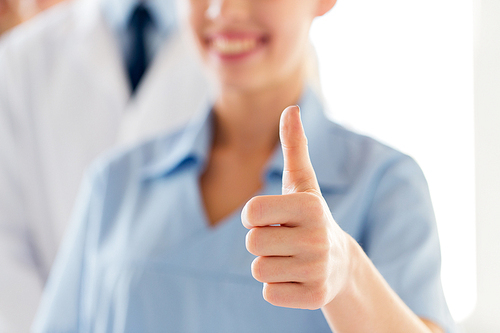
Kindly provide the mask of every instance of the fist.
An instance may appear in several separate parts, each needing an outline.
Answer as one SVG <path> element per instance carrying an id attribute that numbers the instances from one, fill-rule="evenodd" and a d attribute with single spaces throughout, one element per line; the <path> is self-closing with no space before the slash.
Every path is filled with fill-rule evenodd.
<path id="1" fill-rule="evenodd" d="M 283 111 L 280 122 L 280 137 L 284 158 L 283 183 L 282 195 L 270 196 L 257 196 L 248 201 L 242 212 L 242 223 L 249 230 L 246 239 L 246 249 L 257 257 L 252 264 L 251 270 L 254 278 L 263 283 L 263 298 L 273 305 L 293 308 L 318 309 L 331 302 L 344 287 L 349 275 L 349 237 L 335 222 L 320 190 L 309 156 L 306 137 L 302 126 L 298 106 L 292 106 Z"/>

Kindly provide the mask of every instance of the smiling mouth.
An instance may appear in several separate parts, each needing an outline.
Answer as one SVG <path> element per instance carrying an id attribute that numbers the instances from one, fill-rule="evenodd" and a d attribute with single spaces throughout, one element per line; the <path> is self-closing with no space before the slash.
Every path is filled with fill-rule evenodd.
<path id="1" fill-rule="evenodd" d="M 262 44 L 263 40 L 259 38 L 255 37 L 235 37 L 219 36 L 215 36 L 210 39 L 208 44 L 210 48 L 217 53 L 224 56 L 232 56 L 245 54 L 249 53 L 258 48 L 259 45 Z"/>

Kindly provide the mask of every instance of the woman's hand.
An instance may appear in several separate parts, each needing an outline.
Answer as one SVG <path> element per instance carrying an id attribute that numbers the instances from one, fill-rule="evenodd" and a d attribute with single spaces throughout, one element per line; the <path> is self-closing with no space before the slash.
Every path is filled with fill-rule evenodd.
<path id="1" fill-rule="evenodd" d="M 257 256 L 252 265 L 252 273 L 255 279 L 264 283 L 263 296 L 271 304 L 285 307 L 309 309 L 317 309 L 329 303 L 344 289 L 351 270 L 350 242 L 354 241 L 335 222 L 321 192 L 308 154 L 307 141 L 302 125 L 298 106 L 292 106 L 283 111 L 280 122 L 280 135 L 284 158 L 283 183 L 282 195 L 253 197 L 245 206 L 242 213 L 242 224 L 249 229 L 246 239 L 246 246 L 249 252 Z"/>
<path id="2" fill-rule="evenodd" d="M 283 185 L 282 195 L 253 197 L 245 206 L 242 213 L 242 222 L 249 230 L 246 240 L 247 250 L 257 256 L 252 265 L 252 273 L 255 279 L 264 283 L 263 295 L 266 300 L 274 305 L 293 308 L 316 309 L 321 308 L 333 332 L 394 332 L 417 333 L 444 332 L 439 326 L 428 320 L 419 318 L 410 310 L 386 282 L 354 239 L 342 230 L 334 220 L 321 193 L 309 157 L 306 138 L 302 127 L 298 107 L 288 107 L 282 114 L 280 124 L 280 134 L 284 158 Z"/>

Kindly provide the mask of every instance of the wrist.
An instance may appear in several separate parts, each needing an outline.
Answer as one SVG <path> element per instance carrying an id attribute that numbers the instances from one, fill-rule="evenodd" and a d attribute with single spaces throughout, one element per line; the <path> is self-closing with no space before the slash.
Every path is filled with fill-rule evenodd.
<path id="1" fill-rule="evenodd" d="M 356 240 L 346 233 L 347 242 L 347 256 L 348 260 L 347 269 L 346 279 L 343 288 L 340 289 L 338 295 L 331 301 L 334 303 L 342 303 L 342 300 L 349 297 L 354 297 L 359 289 L 360 282 L 363 277 L 363 265 L 366 265 L 367 256 Z"/>
<path id="2" fill-rule="evenodd" d="M 343 286 L 332 300 L 321 308 L 331 328 L 337 326 L 335 318 L 344 317 L 348 314 L 361 314 L 361 310 L 363 299 L 363 281 L 367 279 L 366 274 L 369 274 L 369 270 L 367 271 L 366 267 L 369 260 L 367 256 L 359 244 L 351 236 L 346 233 L 346 249 L 348 261 L 347 266 L 347 272 Z M 355 318 L 356 316 L 349 315 L 349 317 Z"/>
<path id="3" fill-rule="evenodd" d="M 362 249 L 352 237 L 348 236 L 349 271 L 346 281 L 332 301 L 322 307 L 323 313 L 333 331 L 338 332 L 428 332 L 428 328 L 404 303 L 390 287 Z"/>

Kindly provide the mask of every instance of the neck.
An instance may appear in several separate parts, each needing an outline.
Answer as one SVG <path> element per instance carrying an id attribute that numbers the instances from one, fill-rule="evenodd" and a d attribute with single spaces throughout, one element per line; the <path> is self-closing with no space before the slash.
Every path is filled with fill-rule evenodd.
<path id="1" fill-rule="evenodd" d="M 222 88 L 218 99 L 215 104 L 214 109 L 216 120 L 214 147 L 234 149 L 239 150 L 246 154 L 254 152 L 272 152 L 279 140 L 279 120 L 282 112 L 287 106 L 297 104 L 302 93 L 304 80 L 291 79 L 284 84 L 247 91 L 239 91 L 229 88 Z"/>

